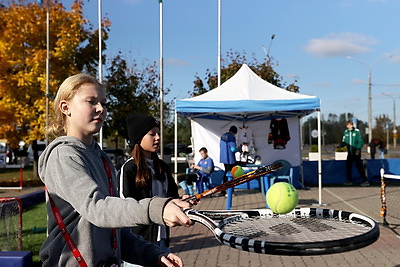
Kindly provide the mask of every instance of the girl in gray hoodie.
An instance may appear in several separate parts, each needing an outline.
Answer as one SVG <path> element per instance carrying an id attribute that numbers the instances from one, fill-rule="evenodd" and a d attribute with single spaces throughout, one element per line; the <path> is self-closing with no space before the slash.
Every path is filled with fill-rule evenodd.
<path id="1" fill-rule="evenodd" d="M 40 254 L 44 266 L 120 266 L 121 260 L 147 266 L 183 266 L 182 259 L 171 253 L 165 254 L 158 247 L 131 233 L 126 228 L 138 225 L 154 223 L 171 226 L 183 225 L 190 226 L 193 222 L 180 210 L 191 206 L 186 201 L 164 198 L 146 198 L 139 201 L 132 198 L 122 199 L 118 197 L 117 186 L 114 167 L 107 155 L 102 151 L 93 137 L 102 128 L 106 115 L 106 93 L 102 85 L 89 75 L 79 74 L 68 78 L 60 86 L 54 102 L 54 115 L 52 123 L 47 130 L 50 135 L 57 137 L 47 147 L 39 159 L 39 173 L 41 180 L 45 183 L 48 194 L 47 208 L 48 212 L 48 236 L 41 249 Z"/>

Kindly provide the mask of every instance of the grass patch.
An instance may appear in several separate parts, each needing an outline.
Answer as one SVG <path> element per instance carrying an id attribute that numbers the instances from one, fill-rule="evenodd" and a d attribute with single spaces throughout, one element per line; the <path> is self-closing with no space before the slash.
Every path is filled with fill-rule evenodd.
<path id="1" fill-rule="evenodd" d="M 20 182 L 20 177 L 22 173 L 23 186 L 34 186 L 43 185 L 39 177 L 35 177 L 33 173 L 33 167 L 31 166 L 25 166 L 22 170 L 19 168 L 0 168 L 0 186 L 19 186 Z"/>
<path id="2" fill-rule="evenodd" d="M 34 266 L 40 266 L 39 251 L 42 245 L 46 238 L 47 216 L 46 203 L 40 203 L 40 204 L 27 208 L 23 210 L 23 216 L 22 223 L 23 221 L 22 238 L 22 249 L 28 251 L 32 251 L 33 259 Z"/>

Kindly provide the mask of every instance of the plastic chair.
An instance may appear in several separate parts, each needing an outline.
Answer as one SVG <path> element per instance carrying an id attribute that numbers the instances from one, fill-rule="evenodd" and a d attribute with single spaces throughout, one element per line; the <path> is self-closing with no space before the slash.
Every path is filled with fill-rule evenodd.
<path id="1" fill-rule="evenodd" d="M 275 182 L 277 180 L 281 181 L 282 180 L 286 180 L 288 183 L 293 184 L 293 170 L 292 166 L 288 161 L 284 160 L 278 160 L 273 163 L 282 163 L 284 167 L 274 172 L 270 173 L 270 186 L 272 186 Z"/>
<path id="2" fill-rule="evenodd" d="M 209 185 L 211 189 L 223 183 L 224 171 L 225 170 L 223 170 L 217 166 L 215 166 L 213 172 L 212 171 L 209 177 L 210 183 Z"/>

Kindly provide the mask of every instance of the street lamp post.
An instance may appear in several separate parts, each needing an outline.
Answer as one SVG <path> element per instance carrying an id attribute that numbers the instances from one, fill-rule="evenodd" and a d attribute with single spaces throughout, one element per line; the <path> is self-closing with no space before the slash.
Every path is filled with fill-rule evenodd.
<path id="1" fill-rule="evenodd" d="M 386 93 L 382 93 L 382 95 L 384 95 L 388 97 L 392 98 L 393 102 L 393 147 L 396 148 L 397 135 L 396 118 L 396 104 L 395 97 L 391 96 L 391 95 Z"/>
<path id="2" fill-rule="evenodd" d="M 393 56 L 393 54 L 382 59 L 377 61 L 370 65 L 369 65 L 366 63 L 353 58 L 349 56 L 347 56 L 347 59 L 354 61 L 367 67 L 368 71 L 368 137 L 370 141 L 372 138 L 372 94 L 371 89 L 372 85 L 371 80 L 371 71 L 373 67 L 377 64 L 386 60 Z"/>
<path id="3" fill-rule="evenodd" d="M 271 37 L 270 42 L 268 48 L 268 49 L 267 51 L 263 45 L 262 48 L 263 49 L 266 56 L 266 60 L 265 64 L 266 66 L 270 65 L 270 58 L 269 53 L 270 55 L 270 49 L 273 41 L 275 37 L 275 34 L 272 34 Z"/>
<path id="4" fill-rule="evenodd" d="M 271 45 L 272 45 L 272 41 L 274 40 L 275 36 L 275 34 L 272 34 L 271 37 L 267 52 L 266 53 L 267 57 L 269 57 Z"/>

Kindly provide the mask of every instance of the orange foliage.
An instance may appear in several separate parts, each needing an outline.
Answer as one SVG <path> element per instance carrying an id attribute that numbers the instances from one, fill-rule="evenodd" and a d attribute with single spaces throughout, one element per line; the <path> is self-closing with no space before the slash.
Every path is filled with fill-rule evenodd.
<path id="1" fill-rule="evenodd" d="M 89 22 L 83 19 L 83 1 L 75 0 L 68 12 L 59 0 L 48 0 L 49 9 L 47 13 L 47 1 L 43 1 L 43 8 L 35 2 L 24 0 L 12 0 L 0 8 L 0 138 L 7 139 L 13 148 L 21 141 L 29 143 L 33 140 L 41 140 L 45 138 L 46 113 L 46 58 L 47 44 L 46 17 L 49 12 L 50 16 L 50 45 L 49 106 L 51 111 L 53 97 L 58 87 L 65 78 L 73 74 L 89 71 L 93 72 L 97 71 L 93 68 L 97 63 L 97 48 L 90 41 L 98 36 L 97 31 L 90 31 L 93 27 Z M 107 39 L 110 22 L 104 18 L 103 40 Z M 82 53 L 82 49 L 91 53 Z"/>

